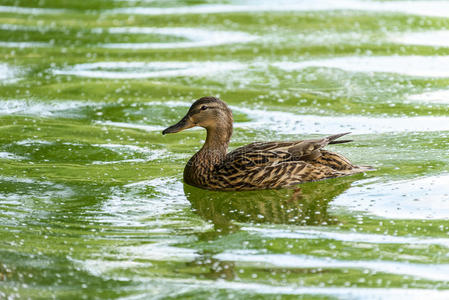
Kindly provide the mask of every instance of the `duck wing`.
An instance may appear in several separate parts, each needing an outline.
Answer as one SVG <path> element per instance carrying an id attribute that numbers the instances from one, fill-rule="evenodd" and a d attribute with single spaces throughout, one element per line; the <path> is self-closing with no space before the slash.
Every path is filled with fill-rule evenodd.
<path id="1" fill-rule="evenodd" d="M 249 190 L 253 189 L 286 187 L 308 181 L 314 181 L 323 179 L 348 175 L 365 171 L 353 165 L 344 156 L 321 149 L 329 144 L 340 143 L 349 141 L 335 140 L 348 133 L 329 136 L 325 138 L 290 142 L 257 142 L 236 149 L 228 154 L 223 162 L 216 166 L 209 183 L 212 188 L 224 190 Z"/>
<path id="2" fill-rule="evenodd" d="M 225 162 L 238 162 L 243 164 L 246 166 L 258 166 L 265 165 L 287 161 L 309 161 L 319 158 L 323 153 L 322 149 L 329 144 L 336 144 L 350 142 L 351 140 L 336 140 L 339 138 L 350 133 L 343 133 L 325 137 L 327 138 L 295 141 L 289 142 L 256 142 L 236 149 L 227 154 Z"/>

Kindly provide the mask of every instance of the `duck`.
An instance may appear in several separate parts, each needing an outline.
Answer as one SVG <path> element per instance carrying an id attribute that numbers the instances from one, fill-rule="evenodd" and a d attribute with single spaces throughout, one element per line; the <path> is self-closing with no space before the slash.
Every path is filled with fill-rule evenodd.
<path id="1" fill-rule="evenodd" d="M 197 100 L 192 104 L 187 113 L 179 122 L 162 131 L 163 135 L 179 132 L 197 126 L 205 128 L 207 132 L 206 139 L 201 149 L 192 156 L 185 166 L 183 175 L 185 183 L 198 188 L 221 191 L 232 191 L 273 189 L 293 187 L 303 183 L 308 182 L 351 175 L 372 170 L 372 167 L 355 165 L 342 155 L 323 149 L 330 144 L 339 144 L 351 142 L 353 140 L 337 140 L 350 132 L 337 134 L 318 139 L 312 139 L 289 141 L 255 142 L 228 152 L 228 148 L 233 131 L 233 118 L 232 111 L 225 102 L 216 97 L 207 96 Z"/>

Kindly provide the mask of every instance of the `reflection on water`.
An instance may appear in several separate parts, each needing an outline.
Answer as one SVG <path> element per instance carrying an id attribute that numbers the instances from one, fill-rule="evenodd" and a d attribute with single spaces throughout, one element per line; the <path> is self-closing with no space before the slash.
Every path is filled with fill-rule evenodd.
<path id="1" fill-rule="evenodd" d="M 443 104 L 449 104 L 449 90 L 435 90 L 437 91 L 426 92 L 421 94 L 417 94 L 411 95 L 406 100 L 413 101 L 426 103 Z"/>
<path id="2" fill-rule="evenodd" d="M 449 219 L 449 193 L 447 190 L 449 179 L 449 174 L 442 174 L 434 176 L 383 183 L 374 181 L 372 184 L 364 184 L 354 187 L 344 194 L 336 198 L 333 204 L 336 207 L 343 207 L 352 211 L 361 211 L 386 218 L 403 219 Z"/>
<path id="3" fill-rule="evenodd" d="M 432 46 L 441 47 L 449 47 L 449 30 L 440 30 L 438 31 L 411 32 L 410 32 L 399 35 L 393 36 L 391 38 L 392 41 L 398 43 L 416 45 Z"/>
<path id="4" fill-rule="evenodd" d="M 231 4 L 207 4 L 191 6 L 169 7 L 160 8 L 158 7 L 142 7 L 120 8 L 110 10 L 109 13 L 120 14 L 126 13 L 131 14 L 159 15 L 168 14 L 205 14 L 224 13 L 247 12 L 270 11 L 315 11 L 338 10 L 355 10 L 366 11 L 391 12 L 429 16 L 448 17 L 449 3 L 445 1 L 369 1 L 347 0 L 334 1 L 326 0 L 311 1 L 303 0 L 286 0 L 274 2 L 266 0 L 260 1 L 255 1 L 249 0 L 247 1 L 231 1 Z"/>
<path id="5" fill-rule="evenodd" d="M 246 33 L 241 32 L 210 30 L 195 28 L 187 28 L 183 27 L 167 28 L 141 27 L 118 27 L 116 28 L 110 28 L 108 31 L 113 34 L 156 34 L 172 36 L 187 39 L 187 41 L 173 42 L 130 43 L 109 43 L 101 45 L 102 47 L 109 48 L 134 49 L 148 49 L 179 48 L 202 47 L 216 46 L 225 44 L 242 43 L 253 41 L 256 37 Z"/>
<path id="6" fill-rule="evenodd" d="M 288 71 L 300 70 L 311 67 L 316 67 L 335 68 L 353 72 L 367 72 L 396 73 L 411 76 L 434 77 L 449 77 L 449 56 L 350 56 L 346 57 L 341 57 L 317 60 L 311 60 L 300 62 L 282 62 L 273 64 L 281 69 Z"/>
<path id="7" fill-rule="evenodd" d="M 65 69 L 57 69 L 52 72 L 57 75 L 71 75 L 87 77 L 93 77 L 115 79 L 119 78 L 122 79 L 163 77 L 186 76 L 207 76 L 206 70 L 209 72 L 216 72 L 229 71 L 243 69 L 245 65 L 235 62 L 176 62 L 172 61 L 170 62 L 151 62 L 147 63 L 139 62 L 102 62 L 81 64 Z"/>
<path id="8" fill-rule="evenodd" d="M 327 225 L 339 223 L 337 217 L 329 214 L 328 209 L 329 202 L 349 188 L 352 182 L 357 180 L 358 176 L 337 179 L 303 184 L 291 189 L 265 190 L 257 191 L 229 192 L 207 191 L 184 184 L 184 192 L 196 213 L 204 219 L 212 222 L 218 230 L 225 232 L 236 231 L 236 223 L 243 223 L 260 224 L 264 223 L 275 224 L 318 225 Z"/>
<path id="9" fill-rule="evenodd" d="M 331 116 L 301 115 L 288 112 L 270 111 L 266 111 L 246 108 L 232 107 L 237 111 L 247 114 L 253 121 L 237 123 L 235 127 L 249 128 L 247 129 L 270 130 L 283 134 L 296 133 L 310 133 L 331 134 L 337 131 L 350 131 L 356 134 L 367 134 L 393 132 L 410 132 L 445 131 L 449 130 L 449 118 L 445 116 L 435 116 L 429 117 L 425 116 L 407 117 L 379 117 L 348 115 L 344 116 Z"/>

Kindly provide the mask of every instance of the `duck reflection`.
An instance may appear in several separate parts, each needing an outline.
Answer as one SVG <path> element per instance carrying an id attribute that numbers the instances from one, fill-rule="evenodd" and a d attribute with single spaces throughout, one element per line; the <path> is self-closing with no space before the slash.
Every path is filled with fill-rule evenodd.
<path id="1" fill-rule="evenodd" d="M 324 225 L 337 223 L 338 219 L 328 213 L 328 205 L 330 201 L 348 189 L 353 181 L 357 180 L 360 176 L 354 176 L 301 184 L 297 188 L 287 189 L 229 192 L 210 191 L 201 189 L 185 184 L 184 191 L 187 198 L 198 215 L 214 224 L 216 230 L 222 233 L 229 233 L 238 230 L 238 223 L 261 223 L 307 225 Z"/>

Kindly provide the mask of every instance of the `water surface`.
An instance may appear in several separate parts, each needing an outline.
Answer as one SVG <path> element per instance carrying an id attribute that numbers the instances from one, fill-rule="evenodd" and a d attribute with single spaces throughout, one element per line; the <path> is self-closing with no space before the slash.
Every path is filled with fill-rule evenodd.
<path id="1" fill-rule="evenodd" d="M 395 299 L 449 299 L 449 175 L 448 44 L 444 42 L 449 26 L 449 1 L 286 1 L 274 6 L 272 1 L 45 1 L 38 2 L 4 0 L 0 7 L 0 224 L 0 299 L 233 299 Z M 376 166 L 376 171 L 343 178 L 303 184 L 300 190 L 287 189 L 246 192 L 209 192 L 183 184 L 182 173 L 186 161 L 200 148 L 205 138 L 205 130 L 195 129 L 174 135 L 162 136 L 160 131 L 182 118 L 193 100 L 206 95 L 220 96 L 232 107 L 235 123 L 231 149 L 255 141 L 313 138 L 351 130 L 354 142 L 328 147 L 349 157 L 356 164 Z"/>

